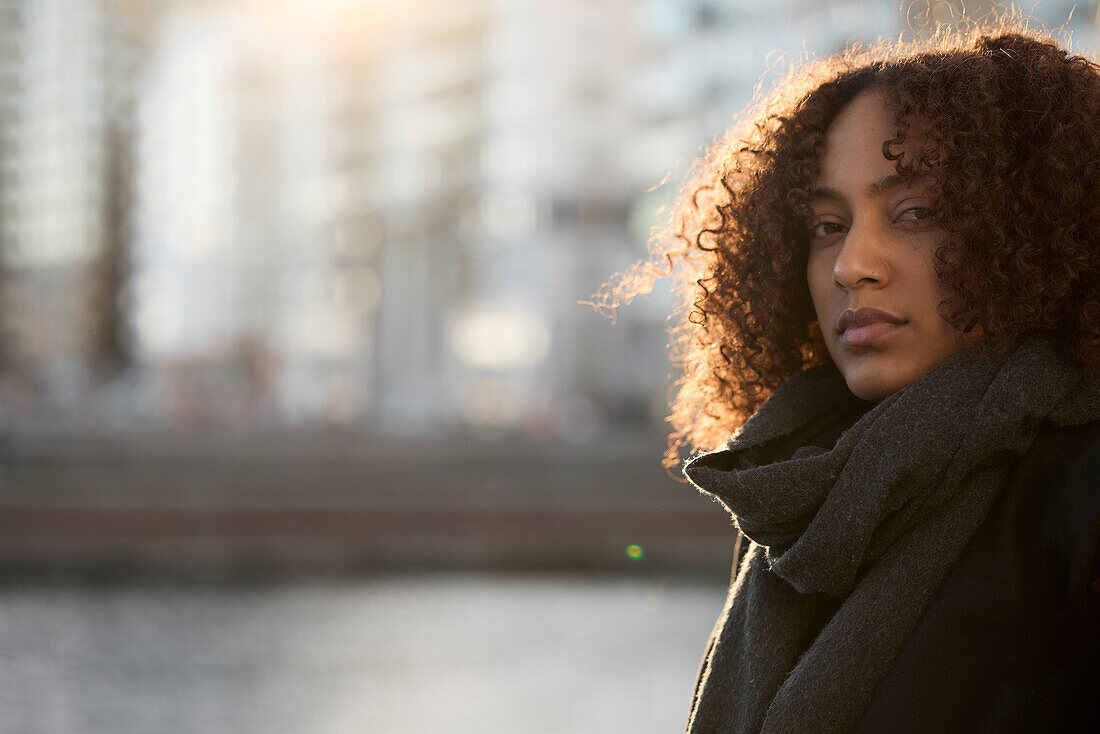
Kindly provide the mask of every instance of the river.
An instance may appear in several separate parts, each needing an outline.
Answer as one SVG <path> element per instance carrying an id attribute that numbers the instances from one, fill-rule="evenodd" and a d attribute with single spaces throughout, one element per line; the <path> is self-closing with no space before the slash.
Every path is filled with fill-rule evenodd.
<path id="1" fill-rule="evenodd" d="M 719 582 L 572 575 L 410 574 L 364 578 L 287 580 L 262 583 L 9 583 L 0 588 L 0 734 L 213 734 L 217 733 L 316 734 L 458 732 L 535 734 L 609 732 L 674 732 L 682 729 L 699 660 L 708 633 L 722 605 L 725 590 Z"/>

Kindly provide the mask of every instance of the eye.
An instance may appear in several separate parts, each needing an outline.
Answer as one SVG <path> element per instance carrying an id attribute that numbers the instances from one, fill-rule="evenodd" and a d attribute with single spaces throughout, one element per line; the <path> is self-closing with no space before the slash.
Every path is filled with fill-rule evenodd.
<path id="1" fill-rule="evenodd" d="M 815 238 L 824 238 L 842 232 L 846 228 L 841 224 L 836 222 L 826 221 L 815 224 L 811 229 L 811 235 Z"/>
<path id="2" fill-rule="evenodd" d="M 931 218 L 931 212 L 929 208 L 924 206 L 915 206 L 906 208 L 901 212 L 896 221 L 904 225 L 913 226 L 921 225 L 928 222 Z"/>

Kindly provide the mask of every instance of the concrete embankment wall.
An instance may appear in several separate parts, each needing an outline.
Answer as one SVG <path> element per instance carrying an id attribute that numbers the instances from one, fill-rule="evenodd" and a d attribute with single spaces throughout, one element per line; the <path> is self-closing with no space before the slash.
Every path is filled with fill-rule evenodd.
<path id="1" fill-rule="evenodd" d="M 56 433 L 5 437 L 0 448 L 0 570 L 19 572 L 127 570 L 180 573 L 272 570 L 399 570 L 468 568 L 629 570 L 647 568 L 708 572 L 729 567 L 733 532 L 723 508 L 668 476 L 659 465 L 663 437 L 650 432 L 622 432 L 579 446 L 455 436 L 423 440 L 399 440 L 354 433 L 184 434 L 87 435 Z"/>

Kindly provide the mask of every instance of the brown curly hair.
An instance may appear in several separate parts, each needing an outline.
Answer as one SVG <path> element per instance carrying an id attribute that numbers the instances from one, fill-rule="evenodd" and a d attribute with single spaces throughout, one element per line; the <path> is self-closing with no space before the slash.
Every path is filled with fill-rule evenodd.
<path id="1" fill-rule="evenodd" d="M 599 309 L 612 309 L 653 288 L 656 279 L 672 275 L 679 302 L 670 333 L 672 362 L 682 368 L 671 403 L 669 446 L 662 463 L 671 470 L 681 462 L 680 449 L 707 450 L 722 445 L 782 382 L 803 369 L 829 361 L 807 287 L 808 202 L 831 121 L 861 91 L 881 91 L 896 112 L 896 136 L 882 147 L 902 177 L 930 176 L 932 215 L 945 235 L 934 254 L 934 266 L 948 296 L 939 313 L 962 332 L 979 326 L 989 347 L 998 349 L 1021 337 L 1040 332 L 1058 335 L 1069 354 L 1082 364 L 1100 369 L 1100 136 L 1100 69 L 1094 61 L 1068 53 L 1052 38 L 1032 31 L 1017 17 L 1005 17 L 979 28 L 940 31 L 928 40 L 851 49 L 826 59 L 798 66 L 697 161 L 665 223 L 650 240 L 650 256 L 605 285 L 591 303 Z"/>

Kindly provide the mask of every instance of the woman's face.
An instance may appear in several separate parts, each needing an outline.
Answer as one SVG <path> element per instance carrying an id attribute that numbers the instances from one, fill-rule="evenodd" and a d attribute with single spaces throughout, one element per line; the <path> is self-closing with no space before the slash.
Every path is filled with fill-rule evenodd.
<path id="1" fill-rule="evenodd" d="M 880 93 L 866 92 L 856 97 L 838 116 L 828 131 L 827 145 L 812 200 L 813 218 L 807 269 L 808 286 L 828 352 L 854 394 L 866 400 L 879 400 L 907 385 L 950 356 L 979 340 L 977 331 L 964 336 L 939 315 L 937 308 L 946 296 L 933 270 L 932 253 L 943 234 L 929 216 L 927 191 L 920 185 L 907 186 L 896 173 L 895 164 L 882 155 L 883 142 L 894 137 L 894 122 Z"/>

